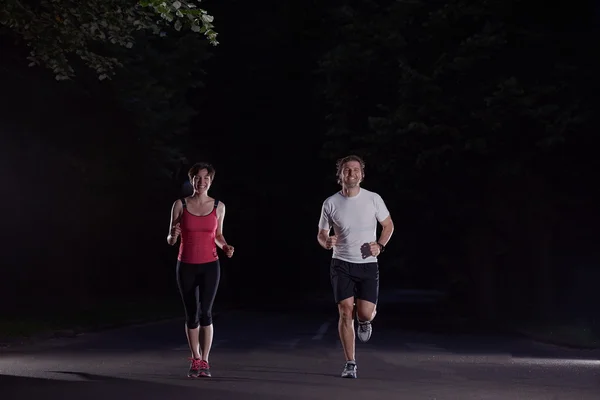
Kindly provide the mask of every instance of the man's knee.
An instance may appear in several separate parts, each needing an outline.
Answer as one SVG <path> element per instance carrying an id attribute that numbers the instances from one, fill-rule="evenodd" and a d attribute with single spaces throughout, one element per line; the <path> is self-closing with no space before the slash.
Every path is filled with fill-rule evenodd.
<path id="1" fill-rule="evenodd" d="M 357 312 L 359 320 L 362 321 L 371 321 L 375 318 L 376 312 L 376 310 L 372 310 L 370 311 L 359 311 Z"/>
<path id="2" fill-rule="evenodd" d="M 361 301 L 360 299 L 357 303 L 357 312 L 359 320 L 364 321 L 369 321 L 373 320 L 376 314 L 376 304 L 366 301 Z"/>
<path id="3" fill-rule="evenodd" d="M 354 303 L 353 299 L 347 299 L 342 301 L 338 304 L 338 308 L 341 321 L 342 320 L 350 321 L 353 319 L 354 307 Z"/>

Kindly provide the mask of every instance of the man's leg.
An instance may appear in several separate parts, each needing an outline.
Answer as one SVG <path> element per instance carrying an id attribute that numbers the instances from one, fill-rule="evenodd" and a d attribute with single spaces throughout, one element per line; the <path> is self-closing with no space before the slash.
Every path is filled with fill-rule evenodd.
<path id="1" fill-rule="evenodd" d="M 372 327 L 371 323 L 377 313 L 376 306 L 378 300 L 379 286 L 379 275 L 377 263 L 371 263 L 364 266 L 361 282 L 357 286 L 357 298 L 356 303 L 358 324 L 357 335 L 362 342 L 366 342 L 370 339 L 372 332 Z"/>
<path id="2" fill-rule="evenodd" d="M 357 299 L 357 335 L 360 341 L 364 343 L 368 341 L 372 334 L 372 327 L 371 323 L 374 318 L 376 314 L 376 304 L 366 300 Z"/>
<path id="3" fill-rule="evenodd" d="M 357 306 L 357 312 L 358 322 L 372 322 L 375 317 L 377 312 L 376 308 L 376 304 L 366 300 L 359 299 L 358 298 L 356 302 Z"/>
<path id="4" fill-rule="evenodd" d="M 330 271 L 331 281 L 335 300 L 338 306 L 339 315 L 338 330 L 343 349 L 346 362 L 344 369 L 341 376 L 348 378 L 356 378 L 355 345 L 354 323 L 353 319 L 354 307 L 354 283 L 349 274 L 349 267 L 348 263 L 338 260 L 332 259 Z"/>
<path id="5" fill-rule="evenodd" d="M 338 330 L 346 361 L 355 361 L 355 344 L 354 321 L 353 317 L 354 307 L 354 296 L 343 300 L 338 303 L 339 317 Z"/>
<path id="6" fill-rule="evenodd" d="M 344 368 L 341 375 L 342 378 L 357 378 L 357 367 L 355 359 L 355 344 L 354 321 L 353 317 L 354 311 L 354 296 L 343 300 L 338 303 L 339 317 L 338 329 L 340 338 L 343 348 L 346 361 Z"/>

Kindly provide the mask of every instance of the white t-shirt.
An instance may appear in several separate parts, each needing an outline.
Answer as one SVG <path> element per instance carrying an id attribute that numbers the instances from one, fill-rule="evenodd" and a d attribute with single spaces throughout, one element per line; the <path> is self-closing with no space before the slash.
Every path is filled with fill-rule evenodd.
<path id="1" fill-rule="evenodd" d="M 319 228 L 329 231 L 332 227 L 337 238 L 337 243 L 334 247 L 332 257 L 343 261 L 355 263 L 365 263 L 376 262 L 377 258 L 371 255 L 363 257 L 364 250 L 361 251 L 361 247 L 371 242 L 376 242 L 376 235 L 377 223 L 386 219 L 390 214 L 381 196 L 374 192 L 361 188 L 359 193 L 352 197 L 345 197 L 339 192 L 331 196 L 324 201 L 319 222 Z"/>

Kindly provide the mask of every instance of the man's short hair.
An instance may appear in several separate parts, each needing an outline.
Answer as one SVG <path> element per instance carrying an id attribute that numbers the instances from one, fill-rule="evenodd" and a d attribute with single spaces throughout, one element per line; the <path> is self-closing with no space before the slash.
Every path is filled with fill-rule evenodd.
<path id="1" fill-rule="evenodd" d="M 364 173 L 365 167 L 365 163 L 363 159 L 357 155 L 349 155 L 339 159 L 336 161 L 337 175 L 336 173 L 338 185 L 342 183 L 341 175 L 343 167 L 346 163 L 351 161 L 355 161 L 359 162 L 361 169 L 362 180 L 364 180 L 365 172 Z"/>

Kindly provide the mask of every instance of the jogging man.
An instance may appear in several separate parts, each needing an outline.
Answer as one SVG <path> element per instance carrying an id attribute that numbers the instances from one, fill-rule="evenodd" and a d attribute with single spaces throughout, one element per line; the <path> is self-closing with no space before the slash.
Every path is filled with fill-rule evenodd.
<path id="1" fill-rule="evenodd" d="M 338 330 L 346 359 L 346 363 L 341 376 L 345 378 L 357 378 L 357 368 L 355 357 L 354 309 L 355 304 L 358 322 L 357 335 L 362 342 L 368 342 L 372 333 L 372 321 L 376 314 L 379 286 L 378 255 L 383 252 L 394 230 L 394 226 L 389 212 L 381 196 L 376 193 L 359 187 L 364 178 L 365 162 L 357 155 L 350 155 L 337 161 L 337 179 L 342 189 L 324 201 L 319 222 L 318 243 L 327 250 L 333 249 L 330 271 L 331 282 L 335 300 L 338 306 L 339 314 Z M 383 227 L 380 237 L 376 240 L 377 222 Z M 330 236 L 331 227 L 335 233 Z"/>

